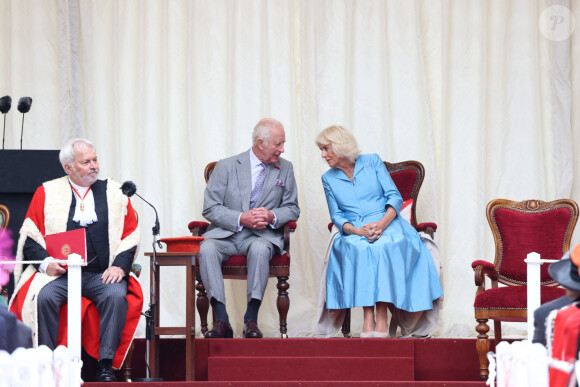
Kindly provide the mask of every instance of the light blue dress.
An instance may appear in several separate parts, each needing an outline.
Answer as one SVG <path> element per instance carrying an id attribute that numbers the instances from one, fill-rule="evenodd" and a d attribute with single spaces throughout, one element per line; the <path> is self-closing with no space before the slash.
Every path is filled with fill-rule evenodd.
<path id="1" fill-rule="evenodd" d="M 332 221 L 341 231 L 335 238 L 329 260 L 326 281 L 326 309 L 340 309 L 361 306 L 371 306 L 380 301 L 391 303 L 397 308 L 412 312 L 432 309 L 434 300 L 440 297 L 443 293 L 433 261 L 429 251 L 414 228 L 399 215 L 402 207 L 402 198 L 379 156 L 375 154 L 360 155 L 356 160 L 352 183 L 340 169 L 332 168 L 321 177 Z M 358 228 L 368 223 L 382 219 L 386 212 L 387 206 L 392 206 L 398 213 L 377 241 L 370 243 L 365 237 L 342 234 L 342 227 L 346 221 Z"/>

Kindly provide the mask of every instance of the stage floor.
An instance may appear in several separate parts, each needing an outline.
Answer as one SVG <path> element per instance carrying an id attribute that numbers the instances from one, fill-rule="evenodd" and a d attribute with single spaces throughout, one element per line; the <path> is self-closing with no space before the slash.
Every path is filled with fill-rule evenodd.
<path id="1" fill-rule="evenodd" d="M 195 382 L 185 382 L 185 339 L 161 338 L 160 353 L 160 375 L 165 383 L 148 383 L 147 386 L 168 384 L 174 385 L 249 386 L 274 386 L 309 385 L 316 386 L 369 385 L 478 386 L 485 386 L 479 375 L 479 366 L 475 343 L 476 339 L 379 339 L 337 338 L 329 339 L 297 338 L 287 339 L 269 338 L 256 340 L 242 339 L 196 339 Z M 131 365 L 133 378 L 146 377 L 146 343 L 144 339 L 137 339 Z M 95 372 L 96 360 L 84 359 L 83 375 L 85 382 L 91 382 Z M 495 349 L 492 339 L 491 350 Z M 92 386 L 98 383 L 88 383 Z"/>

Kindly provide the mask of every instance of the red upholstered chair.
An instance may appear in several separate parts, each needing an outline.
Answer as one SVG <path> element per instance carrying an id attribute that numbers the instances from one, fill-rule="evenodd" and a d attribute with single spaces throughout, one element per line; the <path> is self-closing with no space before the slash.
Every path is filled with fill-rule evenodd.
<path id="1" fill-rule="evenodd" d="M 279 315 L 280 331 L 281 337 L 287 337 L 287 316 L 290 304 L 288 293 L 289 286 L 288 281 L 290 270 L 290 232 L 294 232 L 296 228 L 296 222 L 289 222 L 283 226 L 284 238 L 284 249 L 286 253 L 282 255 L 275 255 L 270 261 L 270 270 L 269 277 L 276 277 L 278 280 L 277 287 L 278 291 L 277 302 L 277 307 Z M 197 310 L 200 316 L 200 322 L 202 334 L 205 334 L 208 330 L 207 316 L 209 309 L 209 302 L 203 282 L 200 273 L 199 265 L 196 256 L 196 277 L 197 283 L 196 288 L 198 292 L 196 303 Z M 247 279 L 247 260 L 246 256 L 240 255 L 236 255 L 229 258 L 222 266 L 223 279 Z M 191 221 L 188 226 L 193 236 L 201 236 L 206 230 L 210 223 L 199 221 Z M 217 162 L 211 162 L 206 167 L 204 173 L 205 181 L 207 183 Z"/>
<path id="2" fill-rule="evenodd" d="M 0 204 L 0 233 L 2 229 L 7 229 L 10 219 L 10 213 L 7 207 L 3 205 Z M 6 305 L 8 302 L 8 288 L 6 287 L 0 291 L 0 295 L 4 297 Z"/>
<path id="3" fill-rule="evenodd" d="M 8 226 L 10 219 L 10 213 L 7 207 L 3 205 L 0 204 L 0 229 L 6 229 Z"/>
<path id="4" fill-rule="evenodd" d="M 478 336 L 476 343 L 479 358 L 481 379 L 488 380 L 488 361 L 486 356 L 490 346 L 488 335 L 489 328 L 487 323 L 490 318 L 494 320 L 496 346 L 501 340 L 501 321 L 527 321 L 527 269 L 524 261 L 528 253 L 536 252 L 544 259 L 559 259 L 569 250 L 572 234 L 578 219 L 578 205 L 572 200 L 559 200 L 548 202 L 537 200 L 527 200 L 519 202 L 502 199 L 494 199 L 487 206 L 487 219 L 492 230 L 495 243 L 495 263 L 478 260 L 471 263 L 475 273 L 475 282 L 477 289 L 474 305 Z M 565 290 L 555 286 L 559 285 L 548 274 L 548 265 L 541 265 L 541 304 L 565 295 Z M 491 289 L 485 289 L 485 279 L 487 275 L 491 281 Z M 499 283 L 507 285 L 499 288 Z"/>
<path id="5" fill-rule="evenodd" d="M 425 175 L 424 166 L 418 161 L 411 160 L 395 163 L 384 162 L 387 169 L 402 197 L 405 202 L 412 199 L 412 203 L 410 220 L 411 224 L 416 230 L 425 232 L 433 238 L 437 228 L 436 223 L 417 223 L 416 216 L 416 210 L 419 191 L 422 185 Z M 350 309 L 347 309 L 344 321 L 342 327 L 342 332 L 345 337 L 350 337 L 350 326 L 351 314 Z M 334 223 L 329 223 L 328 227 L 330 231 Z"/>

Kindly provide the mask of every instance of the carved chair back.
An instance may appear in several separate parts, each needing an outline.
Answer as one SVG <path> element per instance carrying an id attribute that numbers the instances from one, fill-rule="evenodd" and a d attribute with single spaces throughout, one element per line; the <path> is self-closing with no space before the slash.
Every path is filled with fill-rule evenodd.
<path id="1" fill-rule="evenodd" d="M 0 204 L 0 229 L 6 229 L 8 226 L 10 219 L 10 213 L 7 207 L 3 205 Z"/>
<path id="2" fill-rule="evenodd" d="M 492 230 L 495 243 L 495 258 L 494 265 L 498 275 L 498 282 L 509 285 L 525 285 L 527 272 L 525 260 L 528 253 L 536 252 L 544 259 L 559 259 L 569 250 L 572 234 L 578 219 L 579 210 L 577 204 L 572 200 L 565 199 L 546 202 L 539 200 L 529 200 L 518 202 L 505 199 L 494 199 L 487 206 L 487 219 Z M 541 265 L 541 285 L 557 285 L 548 274 L 548 265 Z"/>

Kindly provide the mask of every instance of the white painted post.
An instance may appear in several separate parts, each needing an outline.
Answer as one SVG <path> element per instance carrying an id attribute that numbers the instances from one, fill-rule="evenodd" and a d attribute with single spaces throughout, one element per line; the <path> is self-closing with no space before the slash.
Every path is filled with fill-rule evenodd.
<path id="1" fill-rule="evenodd" d="M 541 305 L 540 282 L 540 268 L 542 262 L 538 253 L 532 252 L 527 255 L 527 259 L 523 260 L 527 263 L 527 298 L 528 340 L 531 341 L 533 337 L 534 327 L 534 318 L 533 313 Z"/>
<path id="2" fill-rule="evenodd" d="M 81 267 L 83 264 L 83 260 L 79 254 L 72 254 L 68 256 L 68 346 L 70 358 L 70 368 L 69 387 L 78 387 L 81 383 L 81 370 L 82 366 L 81 357 L 81 296 L 82 292 L 81 279 Z"/>

